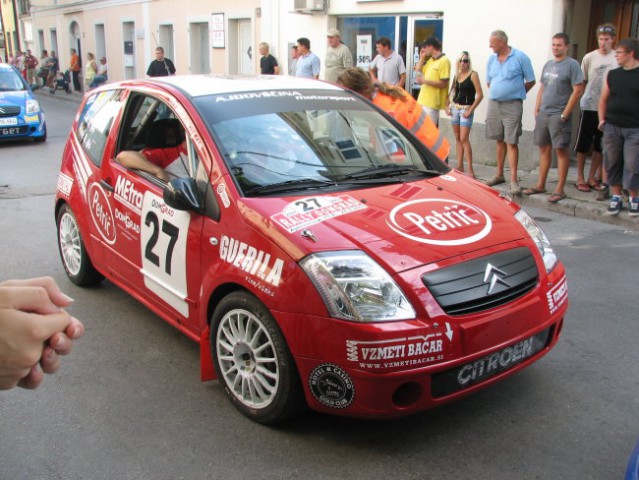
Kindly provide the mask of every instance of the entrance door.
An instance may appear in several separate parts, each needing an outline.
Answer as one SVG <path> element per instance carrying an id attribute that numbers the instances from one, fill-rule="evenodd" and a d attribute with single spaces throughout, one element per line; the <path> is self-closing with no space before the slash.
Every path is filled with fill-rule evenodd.
<path id="1" fill-rule="evenodd" d="M 443 37 L 443 19 L 438 18 L 408 16 L 406 38 L 400 39 L 406 42 L 407 47 L 406 56 L 407 81 L 406 90 L 416 95 L 421 87 L 416 82 L 416 73 L 413 68 L 419 63 L 419 45 L 429 37 L 433 36 L 437 38 L 441 41 Z"/>
<path id="2" fill-rule="evenodd" d="M 588 40 L 588 51 L 592 51 L 598 47 L 595 31 L 598 25 L 605 23 L 610 23 L 614 25 L 617 30 L 617 40 L 625 39 L 629 37 L 636 38 L 639 34 L 639 0 L 593 0 L 591 10 Z"/>
<path id="3" fill-rule="evenodd" d="M 240 74 L 244 74 L 248 75 L 253 73 L 253 66 L 254 62 L 253 60 L 255 52 L 254 53 L 251 38 L 251 24 L 250 20 L 240 20 L 238 23 L 238 38 L 240 66 Z"/>

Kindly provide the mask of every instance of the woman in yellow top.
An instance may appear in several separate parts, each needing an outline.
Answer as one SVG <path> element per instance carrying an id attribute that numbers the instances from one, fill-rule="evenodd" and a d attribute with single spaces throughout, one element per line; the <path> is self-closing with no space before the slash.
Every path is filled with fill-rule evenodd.
<path id="1" fill-rule="evenodd" d="M 416 137 L 443 161 L 447 162 L 450 147 L 448 142 L 416 100 L 403 89 L 383 82 L 374 84 L 369 74 L 356 67 L 350 67 L 337 77 L 337 83 L 369 99 L 376 105 L 413 133 Z"/>

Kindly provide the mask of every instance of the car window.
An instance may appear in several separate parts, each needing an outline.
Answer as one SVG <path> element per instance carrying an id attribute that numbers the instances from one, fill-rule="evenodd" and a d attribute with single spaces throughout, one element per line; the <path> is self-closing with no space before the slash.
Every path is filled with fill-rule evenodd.
<path id="1" fill-rule="evenodd" d="M 423 154 L 392 124 L 375 110 L 312 110 L 308 111 L 270 113 L 225 120 L 213 125 L 212 129 L 227 164 L 238 184 L 248 196 L 259 187 L 288 182 L 316 180 L 322 182 L 331 182 L 335 185 L 348 175 L 390 165 L 424 171 L 434 167 L 424 162 Z"/>
<path id="2" fill-rule="evenodd" d="M 189 177 L 196 178 L 200 162 L 199 157 L 182 123 L 171 108 L 160 100 L 152 96 L 134 92 L 130 96 L 121 130 L 118 151 L 133 151 L 141 153 L 150 161 L 163 167 L 170 178 Z"/>
<path id="3" fill-rule="evenodd" d="M 26 86 L 23 78 L 15 70 L 7 68 L 0 69 L 0 91 L 15 91 L 26 90 Z"/>
<path id="4" fill-rule="evenodd" d="M 93 163 L 98 167 L 101 165 L 105 146 L 112 125 L 114 120 L 120 112 L 122 102 L 121 98 L 122 94 L 120 90 L 111 90 L 92 95 L 87 100 L 78 120 L 77 134 L 81 145 Z"/>

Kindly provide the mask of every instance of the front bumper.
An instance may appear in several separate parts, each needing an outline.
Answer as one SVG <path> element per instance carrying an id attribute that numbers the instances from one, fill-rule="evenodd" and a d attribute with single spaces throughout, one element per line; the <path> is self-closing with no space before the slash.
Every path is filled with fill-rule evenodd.
<path id="1" fill-rule="evenodd" d="M 564 268 L 560 263 L 541 285 L 525 296 L 494 310 L 480 314 L 433 319 L 420 319 L 410 322 L 395 322 L 383 324 L 355 324 L 326 319 L 304 318 L 306 336 L 287 339 L 292 348 L 308 404 L 312 409 L 333 414 L 366 418 L 389 418 L 409 415 L 453 401 L 493 384 L 525 368 L 549 352 L 558 341 L 568 303 Z"/>

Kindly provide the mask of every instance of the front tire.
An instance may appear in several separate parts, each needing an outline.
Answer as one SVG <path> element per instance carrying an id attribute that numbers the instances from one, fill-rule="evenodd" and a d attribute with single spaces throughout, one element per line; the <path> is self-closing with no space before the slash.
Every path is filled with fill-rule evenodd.
<path id="1" fill-rule="evenodd" d="M 213 314 L 210 340 L 215 370 L 232 404 L 245 416 L 259 423 L 272 424 L 280 422 L 297 414 L 303 406 L 302 393 L 299 377 L 294 361 L 283 336 L 276 322 L 266 307 L 254 296 L 245 292 L 233 292 L 221 300 Z"/>
<path id="2" fill-rule="evenodd" d="M 87 253 L 76 218 L 66 203 L 59 210 L 57 218 L 58 242 L 60 254 L 64 268 L 68 276 L 73 283 L 79 286 L 92 286 L 97 284 L 103 280 L 104 276 L 95 269 Z"/>

